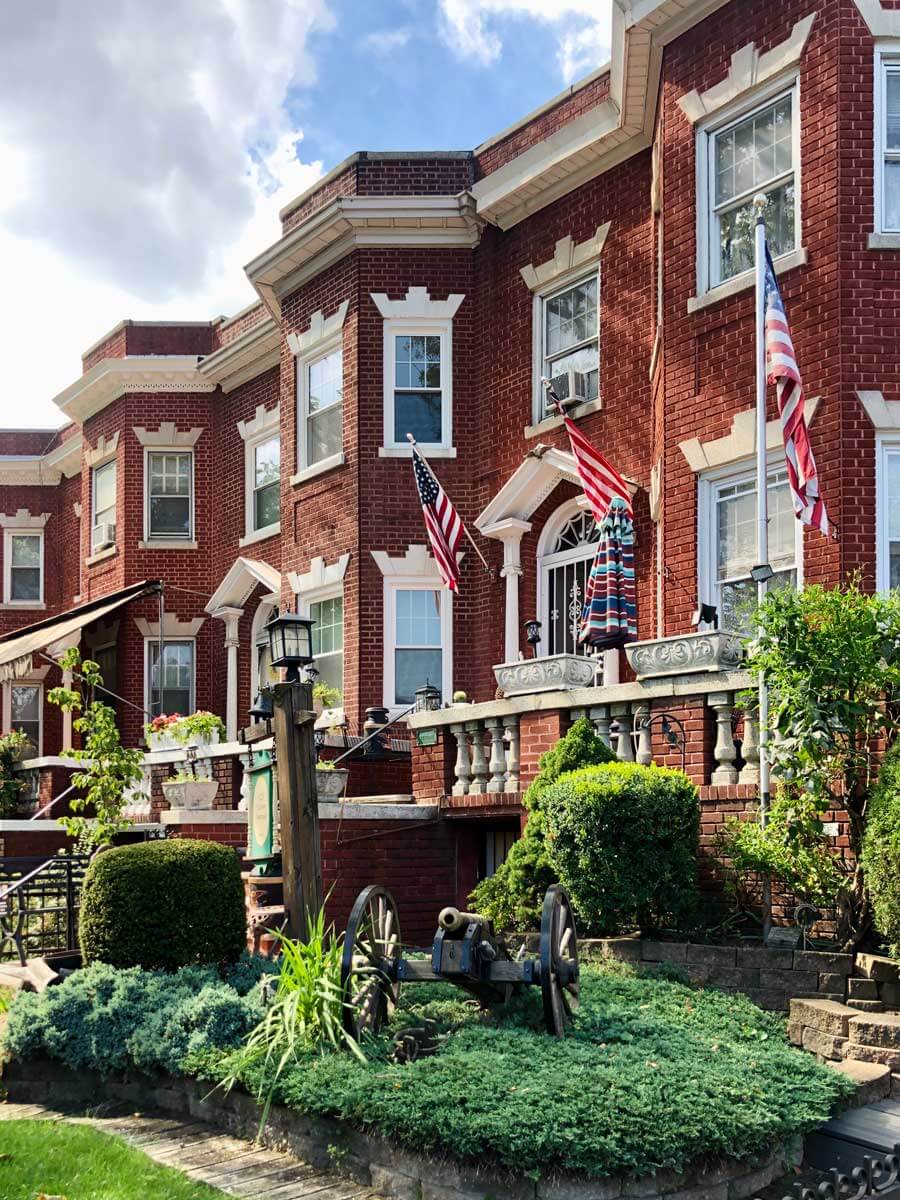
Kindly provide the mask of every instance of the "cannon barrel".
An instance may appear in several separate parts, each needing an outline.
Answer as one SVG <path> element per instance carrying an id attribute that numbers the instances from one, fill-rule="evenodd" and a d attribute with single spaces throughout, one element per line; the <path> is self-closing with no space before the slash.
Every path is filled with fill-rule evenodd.
<path id="1" fill-rule="evenodd" d="M 438 919 L 439 926 L 448 931 L 456 931 L 474 922 L 486 923 L 484 919 L 477 914 L 462 912 L 451 905 L 441 910 Z"/>

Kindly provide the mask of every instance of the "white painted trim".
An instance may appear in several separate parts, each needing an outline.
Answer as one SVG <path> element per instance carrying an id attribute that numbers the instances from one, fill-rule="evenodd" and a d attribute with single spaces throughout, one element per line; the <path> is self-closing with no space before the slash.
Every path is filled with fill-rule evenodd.
<path id="1" fill-rule="evenodd" d="M 92 566 L 118 554 L 118 548 L 115 544 L 95 553 L 89 556 L 84 560 L 85 566 Z"/>
<path id="2" fill-rule="evenodd" d="M 553 258 L 537 266 L 528 264 L 520 269 L 520 273 L 527 287 L 532 291 L 552 285 L 558 280 L 569 275 L 572 271 L 589 266 L 600 257 L 612 222 L 608 221 L 598 227 L 592 237 L 583 242 L 575 244 L 571 236 L 567 235 L 556 242 Z"/>
<path id="3" fill-rule="evenodd" d="M 281 330 L 274 318 L 257 301 L 248 307 L 247 311 L 255 307 L 259 309 L 261 319 L 230 342 L 206 357 L 199 363 L 197 369 L 204 378 L 221 387 L 224 394 L 228 394 L 244 383 L 279 364 L 281 347 Z M 245 314 L 239 313 L 219 327 L 219 333 L 228 326 Z"/>
<path id="4" fill-rule="evenodd" d="M 412 448 L 408 445 L 404 446 L 400 445 L 388 447 L 382 446 L 378 447 L 378 457 L 388 459 L 410 459 L 412 455 Z M 453 446 L 431 446 L 428 450 L 428 459 L 457 459 L 457 449 Z"/>
<path id="5" fill-rule="evenodd" d="M 337 464 L 336 459 L 343 463 L 344 377 L 343 324 L 348 304 L 345 300 L 334 316 L 311 327 L 307 334 L 301 335 L 294 350 L 296 363 L 295 376 L 297 401 L 295 408 L 297 457 L 297 472 L 289 479 L 292 484 L 301 482 Z M 329 408 L 341 407 L 341 447 L 339 451 L 311 465 L 308 460 L 308 418 L 309 372 L 311 367 L 337 351 L 341 353 L 341 401 Z M 321 311 L 312 317 L 321 317 Z"/>
<path id="6" fill-rule="evenodd" d="M 322 310 L 318 310 L 311 314 L 309 328 L 302 333 L 291 332 L 287 334 L 287 343 L 295 357 L 309 358 L 310 356 L 323 357 L 322 350 L 326 345 L 331 349 L 333 344 L 341 344 L 343 327 L 349 308 L 349 300 L 344 300 L 332 315 L 325 318 Z"/>
<path id="7" fill-rule="evenodd" d="M 374 550 L 370 551 L 383 576 L 400 577 L 406 578 L 415 577 L 436 581 L 440 587 L 441 577 L 437 563 L 431 555 L 427 546 L 423 544 L 410 544 L 404 554 L 399 556 L 391 556 L 388 552 Z"/>
<path id="8" fill-rule="evenodd" d="M 873 230 L 868 239 L 868 249 L 900 249 L 900 229 L 885 229 L 884 222 L 885 152 L 885 114 L 886 80 L 889 69 L 893 73 L 900 71 L 900 41 L 889 42 L 883 41 L 876 44 L 874 49 L 873 144 L 874 161 L 873 178 Z"/>
<path id="9" fill-rule="evenodd" d="M 175 613 L 165 612 L 163 618 L 163 640 L 190 640 L 196 637 L 205 622 L 205 617 L 199 617 L 184 621 L 180 620 Z M 134 622 L 142 637 L 148 640 L 158 639 L 160 631 L 159 622 L 151 622 L 142 617 L 134 617 Z"/>
<path id="10" fill-rule="evenodd" d="M 587 281 L 596 274 L 597 284 L 598 398 L 588 404 L 600 406 L 602 399 L 601 311 L 602 295 L 600 260 L 598 255 L 591 261 L 583 263 L 566 272 L 558 274 L 549 282 L 533 289 L 532 316 L 532 424 L 525 428 L 537 430 L 544 428 L 543 422 L 547 419 L 562 422 L 560 417 L 544 418 L 544 388 L 541 380 L 545 373 L 544 354 L 545 307 L 548 300 L 562 292 Z"/>
<path id="11" fill-rule="evenodd" d="M 159 645 L 157 623 L 155 636 L 144 633 L 144 707 L 147 714 L 152 713 L 151 662 L 150 658 L 151 648 Z M 190 690 L 189 712 L 180 715 L 184 716 L 189 715 L 196 710 L 197 649 L 195 637 L 181 634 L 174 634 L 170 637 L 168 633 L 164 633 L 164 647 L 173 642 L 190 643 L 192 647 L 192 676 Z M 140 627 L 141 619 L 135 618 L 136 623 Z M 161 685 L 161 703 L 164 689 Z M 204 618 L 199 618 L 201 625 Z M 152 631 L 153 625 L 148 626 Z"/>
<path id="12" fill-rule="evenodd" d="M 80 474 L 83 437 L 78 433 L 67 438 L 44 455 L 0 455 L 0 484 L 7 486 L 58 486 L 63 477 L 69 478 Z"/>
<path id="13" fill-rule="evenodd" d="M 756 452 L 756 409 L 749 408 L 733 414 L 730 434 L 720 438 L 702 442 L 697 437 L 679 443 L 679 447 L 692 471 L 696 473 L 741 462 Z M 774 451 L 783 445 L 783 436 L 779 418 L 766 423 L 766 452 Z M 806 397 L 805 414 L 807 425 L 811 423 L 818 409 L 820 397 Z"/>
<path id="14" fill-rule="evenodd" d="M 2 727 L 4 732 L 10 732 L 12 719 L 11 710 L 11 690 L 13 686 L 27 686 L 36 687 L 38 691 L 38 709 L 39 717 L 38 744 L 36 748 L 36 754 L 32 758 L 40 759 L 43 755 L 44 729 L 45 725 L 44 702 L 44 690 L 43 681 L 49 669 L 49 665 L 32 672 L 20 679 L 8 680 L 2 683 Z"/>
<path id="15" fill-rule="evenodd" d="M 306 573 L 288 572 L 287 579 L 292 591 L 304 602 L 310 603 L 342 593 L 343 582 L 350 559 L 348 552 L 341 555 L 334 563 L 326 565 L 324 558 L 319 555 L 311 559 L 309 569 Z"/>
<path id="16" fill-rule="evenodd" d="M 257 651 L 257 643 L 264 627 L 267 622 L 278 610 L 278 600 L 262 598 L 258 605 L 251 624 L 250 645 L 250 683 L 248 709 L 258 694 L 260 685 L 259 676 L 259 667 Z"/>
<path id="17" fill-rule="evenodd" d="M 695 90 L 688 93 L 676 102 L 692 125 L 716 113 L 721 109 L 800 61 L 817 13 L 813 12 L 795 23 L 788 38 L 761 55 L 752 41 L 732 53 L 729 69 L 724 80 L 701 93 Z"/>
<path id="18" fill-rule="evenodd" d="M 510 517 L 481 529 L 482 535 L 500 540 L 503 544 L 504 560 L 500 575 L 505 581 L 504 657 L 503 662 L 511 662 L 517 660 L 520 642 L 519 579 L 523 573 L 521 562 L 521 538 L 533 528 L 530 522 Z"/>
<path id="19" fill-rule="evenodd" d="M 858 390 L 857 395 L 868 417 L 877 431 L 900 429 L 900 400 L 887 400 L 881 391 L 873 390 Z"/>
<path id="20" fill-rule="evenodd" d="M 451 294 L 443 301 L 431 300 L 427 287 L 410 287 L 402 300 L 390 300 L 385 293 L 369 293 L 383 319 L 414 320 L 424 319 L 451 321 L 465 298 L 464 294 Z"/>
<path id="21" fill-rule="evenodd" d="M 588 553 L 574 550 L 552 555 L 548 553 L 548 548 L 568 522 L 584 511 L 586 507 L 583 495 L 564 501 L 546 520 L 538 540 L 535 557 L 536 571 L 536 612 L 542 625 L 542 639 L 538 648 L 540 653 L 547 653 L 547 636 L 550 626 L 549 599 L 544 577 L 545 571 L 565 561 L 581 561 L 596 554 L 596 546 Z"/>
<path id="22" fill-rule="evenodd" d="M 37 523 L 23 524 L 3 522 L 3 605 L 10 608 L 29 608 L 36 609 L 45 607 L 45 555 L 44 520 Z M 39 568 L 40 590 L 38 600 L 15 600 L 11 598 L 11 566 L 12 551 L 11 540 L 15 535 L 35 536 L 39 539 L 40 553 L 40 564 Z M 45 519 L 50 514 L 44 514 Z M 33 518 L 33 522 L 39 519 Z"/>
<path id="23" fill-rule="evenodd" d="M 755 282 L 754 271 L 748 271 L 735 276 L 723 283 L 717 285 L 697 297 L 689 297 L 685 310 L 691 314 L 713 306 L 727 299 L 753 289 Z M 773 258 L 777 276 L 780 280 L 791 270 L 806 265 L 808 261 L 808 254 L 805 246 Z"/>
<path id="24" fill-rule="evenodd" d="M 256 586 L 261 585 L 268 592 L 279 596 L 281 588 L 281 575 L 279 571 L 267 563 L 244 557 L 238 557 L 226 573 L 205 607 L 206 612 L 213 614 L 220 609 L 231 607 L 242 608 Z"/>
<path id="25" fill-rule="evenodd" d="M 141 427 L 134 427 L 133 432 L 140 444 L 146 448 L 159 449 L 171 451 L 193 448 L 204 431 L 202 427 L 193 428 L 188 431 L 178 431 L 175 422 L 162 422 L 156 430 L 151 430 Z"/>
<path id="26" fill-rule="evenodd" d="M 245 474 L 244 485 L 245 511 L 245 534 L 239 541 L 240 548 L 280 532 L 280 519 L 258 529 L 254 528 L 255 512 L 255 455 L 258 447 L 272 440 L 277 440 L 279 445 L 279 513 L 280 509 L 281 448 L 279 407 L 267 412 L 263 406 L 257 406 L 255 418 L 246 422 L 238 422 L 238 431 L 244 443 Z"/>
<path id="27" fill-rule="evenodd" d="M 195 534 L 195 456 L 192 442 L 188 448 L 183 444 L 163 444 L 155 442 L 144 446 L 143 459 L 144 482 L 143 491 L 143 516 L 144 540 L 138 544 L 140 549 L 196 549 Z M 150 526 L 150 478 L 149 459 L 151 455 L 161 453 L 188 454 L 190 459 L 189 522 L 189 533 L 184 539 L 167 534 L 163 535 L 153 535 Z"/>
<path id="28" fill-rule="evenodd" d="M 196 355 L 158 356 L 149 355 L 104 359 L 53 398 L 53 402 L 73 421 L 83 423 L 121 395 L 132 393 L 209 393 L 215 390 L 216 384 L 199 373 Z"/>
<path id="29" fill-rule="evenodd" d="M 238 544 L 240 549 L 277 535 L 280 533 L 280 521 L 271 524 L 244 536 L 240 538 Z"/>
<path id="30" fill-rule="evenodd" d="M 265 405 L 261 404 L 256 407 L 253 418 L 236 422 L 240 438 L 245 441 L 263 438 L 280 431 L 280 418 L 278 404 L 268 411 Z"/>
<path id="31" fill-rule="evenodd" d="M 878 38 L 900 38 L 900 10 L 883 8 L 880 0 L 853 0 L 858 10 L 873 37 Z"/>
<path id="32" fill-rule="evenodd" d="M 22 531 L 33 531 L 42 530 L 50 518 L 51 513 L 33 514 L 27 509 L 21 508 L 11 515 L 0 513 L 0 528 L 10 528 Z"/>
<path id="33" fill-rule="evenodd" d="M 309 467 L 304 468 L 290 477 L 289 482 L 292 486 L 296 486 L 345 464 L 345 457 L 343 452 L 330 456 Z"/>
<path id="34" fill-rule="evenodd" d="M 441 585 L 440 577 L 435 564 L 434 574 L 384 574 L 383 587 L 384 635 L 383 702 L 393 717 L 409 706 L 406 704 L 397 704 L 395 697 L 395 663 L 396 595 L 399 590 L 422 590 L 435 591 L 439 594 L 442 681 L 441 686 L 443 701 L 451 700 L 453 692 L 453 616 L 452 593 Z M 419 549 L 410 545 L 410 550 Z"/>
<path id="35" fill-rule="evenodd" d="M 783 271 L 796 264 L 784 261 L 802 251 L 802 195 L 801 131 L 802 121 L 799 75 L 795 68 L 787 74 L 770 80 L 763 86 L 717 112 L 715 116 L 697 124 L 695 136 L 697 280 L 697 296 L 688 299 L 688 313 L 725 297 L 752 285 L 754 272 L 748 271 L 723 281 L 718 278 L 719 263 L 717 254 L 713 262 L 713 226 L 715 219 L 713 156 L 716 135 L 784 96 L 790 95 L 792 99 L 792 162 L 795 198 L 794 217 L 794 249 L 775 259 L 776 269 Z"/>
<path id="36" fill-rule="evenodd" d="M 114 459 L 116 455 L 120 437 L 120 431 L 116 431 L 109 439 L 104 435 L 100 436 L 94 450 L 88 447 L 84 456 L 85 463 L 90 469 L 95 469 Z"/>
<path id="37" fill-rule="evenodd" d="M 388 301 L 386 295 L 371 295 L 383 317 L 383 448 L 387 450 L 402 449 L 408 453 L 411 449 L 405 439 L 394 439 L 395 339 L 400 336 L 440 336 L 441 342 L 441 442 L 420 443 L 423 453 L 432 454 L 437 450 L 452 450 L 453 434 L 452 412 L 453 406 L 453 317 L 464 297 L 452 294 L 447 301 L 430 301 L 426 288 L 410 288 L 404 301 Z"/>
<path id="38" fill-rule="evenodd" d="M 529 439 L 563 426 L 563 419 L 559 414 L 545 417 L 536 423 L 526 426 L 523 431 L 523 436 Z M 571 419 L 576 420 L 602 410 L 602 401 L 599 399 L 576 405 L 566 409 L 567 414 Z"/>
<path id="39" fill-rule="evenodd" d="M 569 452 L 538 443 L 524 458 L 522 462 L 475 519 L 476 528 L 483 530 L 499 521 L 511 517 L 527 520 L 561 480 L 565 479 L 581 487 L 574 456 Z"/>

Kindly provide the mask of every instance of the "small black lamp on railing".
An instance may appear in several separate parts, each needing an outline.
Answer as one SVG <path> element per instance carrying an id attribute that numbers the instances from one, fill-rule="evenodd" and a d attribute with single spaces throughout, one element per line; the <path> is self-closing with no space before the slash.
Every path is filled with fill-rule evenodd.
<path id="1" fill-rule="evenodd" d="M 534 617 L 524 622 L 524 628 L 527 642 L 532 648 L 532 654 L 536 659 L 538 645 L 540 644 L 541 638 L 542 623 Z"/>
<path id="2" fill-rule="evenodd" d="M 440 711 L 442 703 L 442 697 L 439 689 L 427 683 L 415 691 L 415 713 Z"/>
<path id="3" fill-rule="evenodd" d="M 265 626 L 269 641 L 271 661 L 273 667 L 286 669 L 286 683 L 300 683 L 300 667 L 306 667 L 313 661 L 312 646 L 312 629 L 313 621 L 292 613 L 284 613 L 273 616 Z"/>

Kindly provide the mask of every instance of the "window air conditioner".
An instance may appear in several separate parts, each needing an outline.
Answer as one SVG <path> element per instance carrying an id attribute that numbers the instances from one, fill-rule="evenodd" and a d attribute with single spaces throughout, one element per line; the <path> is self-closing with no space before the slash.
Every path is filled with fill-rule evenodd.
<path id="1" fill-rule="evenodd" d="M 585 402 L 587 395 L 587 379 L 585 373 L 573 370 L 569 370 L 552 377 L 552 385 L 557 394 L 565 404 L 571 405 Z"/>
<path id="2" fill-rule="evenodd" d="M 116 528 L 114 523 L 102 523 L 92 528 L 92 533 L 91 548 L 93 553 L 115 545 L 115 538 Z"/>

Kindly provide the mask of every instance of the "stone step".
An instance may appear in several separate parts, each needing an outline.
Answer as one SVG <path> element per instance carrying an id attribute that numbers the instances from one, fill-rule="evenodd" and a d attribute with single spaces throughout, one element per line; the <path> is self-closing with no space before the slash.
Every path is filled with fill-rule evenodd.
<path id="1" fill-rule="evenodd" d="M 790 1010 L 789 1021 L 791 1025 L 811 1028 L 836 1037 L 847 1037 L 850 1020 L 858 1016 L 858 1011 L 843 1004 L 830 1000 L 802 998 L 793 998 L 790 1002 Z"/>
<path id="2" fill-rule="evenodd" d="M 877 1046 L 887 1049 L 900 1049 L 900 1013 L 874 1013 L 855 1014 L 849 1022 L 846 1036 L 852 1041 L 859 1044 Z"/>
<path id="3" fill-rule="evenodd" d="M 862 1107 L 888 1098 L 891 1090 L 891 1072 L 890 1067 L 877 1063 L 866 1062 L 854 1059 L 845 1059 L 841 1061 L 828 1060 L 827 1065 L 850 1079 L 856 1086 L 855 1107 Z"/>
<path id="4" fill-rule="evenodd" d="M 841 1058 L 880 1064 L 888 1067 L 895 1072 L 900 1072 L 900 1048 L 887 1048 L 861 1044 L 850 1041 L 844 1041 L 841 1048 Z M 837 1054 L 831 1057 L 839 1057 Z"/>
<path id="5" fill-rule="evenodd" d="M 876 1000 L 880 1000 L 878 980 L 866 978 L 851 978 L 847 981 L 848 995 L 853 999 Z"/>
<path id="6" fill-rule="evenodd" d="M 896 984 L 900 983 L 900 962 L 884 956 L 869 954 L 857 954 L 855 962 L 855 976 Z"/>
<path id="7" fill-rule="evenodd" d="M 881 1012 L 885 1011 L 885 1006 L 880 1000 L 874 999 L 867 999 L 853 996 L 847 999 L 847 1005 L 860 1011 L 873 1012 Z"/>

